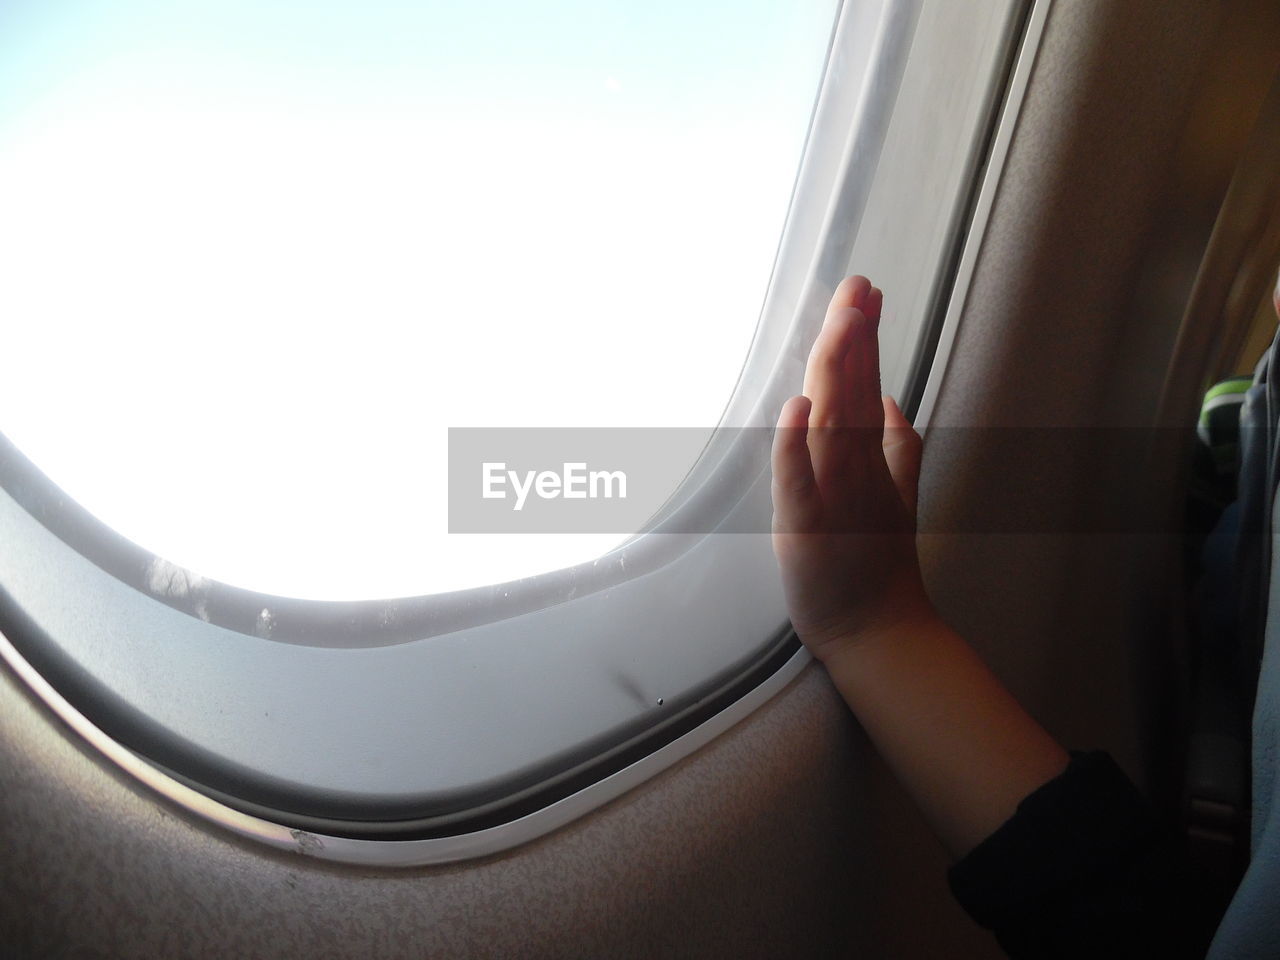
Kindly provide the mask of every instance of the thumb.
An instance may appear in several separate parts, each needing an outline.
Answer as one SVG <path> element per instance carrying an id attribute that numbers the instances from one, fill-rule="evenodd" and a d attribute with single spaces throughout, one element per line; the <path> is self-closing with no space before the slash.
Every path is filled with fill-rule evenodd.
<path id="1" fill-rule="evenodd" d="M 885 421 L 882 448 L 893 482 L 901 499 L 914 519 L 916 511 L 923 445 L 922 439 L 907 420 L 893 398 L 886 395 L 882 400 L 885 413 Z"/>

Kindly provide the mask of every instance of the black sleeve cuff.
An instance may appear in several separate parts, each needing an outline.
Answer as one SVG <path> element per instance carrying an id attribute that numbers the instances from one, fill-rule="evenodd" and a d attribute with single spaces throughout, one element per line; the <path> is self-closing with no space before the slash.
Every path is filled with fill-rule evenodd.
<path id="1" fill-rule="evenodd" d="M 1153 844 L 1158 832 L 1155 821 L 1138 791 L 1106 752 L 1074 753 L 1067 770 L 1023 800 L 1013 817 L 948 871 L 951 888 L 958 901 L 980 925 L 995 929 L 1074 906 L 1083 908 L 1110 887 L 1116 873 Z"/>

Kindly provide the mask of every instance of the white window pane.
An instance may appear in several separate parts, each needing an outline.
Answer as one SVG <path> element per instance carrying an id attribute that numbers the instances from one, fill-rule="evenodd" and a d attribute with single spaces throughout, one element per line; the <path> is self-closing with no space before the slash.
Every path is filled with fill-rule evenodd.
<path id="1" fill-rule="evenodd" d="M 600 555 L 622 536 L 473 538 L 446 536 L 445 431 L 448 426 L 715 426 L 734 387 L 759 316 L 827 48 L 835 2 L 398 2 L 22 0 L 5 4 L 0 42 L 0 301 L 12 363 L 0 387 L 0 429 L 91 512 L 145 548 L 213 579 L 287 596 L 355 599 L 429 593 L 526 576 Z M 672 464 L 673 489 L 689 465 Z"/>

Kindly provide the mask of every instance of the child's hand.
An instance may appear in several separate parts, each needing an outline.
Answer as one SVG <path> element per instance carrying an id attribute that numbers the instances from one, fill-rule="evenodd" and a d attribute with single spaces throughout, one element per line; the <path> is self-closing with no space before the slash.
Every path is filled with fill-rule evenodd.
<path id="1" fill-rule="evenodd" d="M 921 580 L 915 544 L 915 511 L 922 442 L 891 398 L 881 398 L 877 332 L 883 295 L 861 276 L 844 280 L 836 291 L 808 361 L 803 396 L 790 398 L 781 411 L 773 448 L 773 540 L 793 625 L 804 644 L 821 660 L 862 639 L 935 619 Z"/>
<path id="2" fill-rule="evenodd" d="M 964 855 L 1006 822 L 1026 796 L 1065 770 L 1069 755 L 1022 709 L 971 648 L 935 614 L 923 588 L 915 546 L 915 505 L 922 444 L 892 400 L 880 398 L 877 332 L 882 297 L 863 277 L 852 277 L 840 284 L 808 361 L 804 397 L 791 398 L 782 410 L 773 450 L 774 541 L 793 624 L 801 640 L 825 666 L 840 693 L 956 857 Z"/>

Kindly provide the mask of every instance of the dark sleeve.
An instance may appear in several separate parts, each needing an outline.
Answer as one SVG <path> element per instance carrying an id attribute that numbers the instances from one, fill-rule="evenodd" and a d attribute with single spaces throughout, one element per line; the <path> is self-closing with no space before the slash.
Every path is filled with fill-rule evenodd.
<path id="1" fill-rule="evenodd" d="M 1138 791 L 1106 753 L 1074 754 L 1066 771 L 1027 797 L 1010 820 L 950 869 L 949 880 L 954 896 L 977 922 L 991 930 L 1013 960 L 1049 958 L 1204 958 L 1212 928 L 1178 837 L 1161 826 Z"/>

